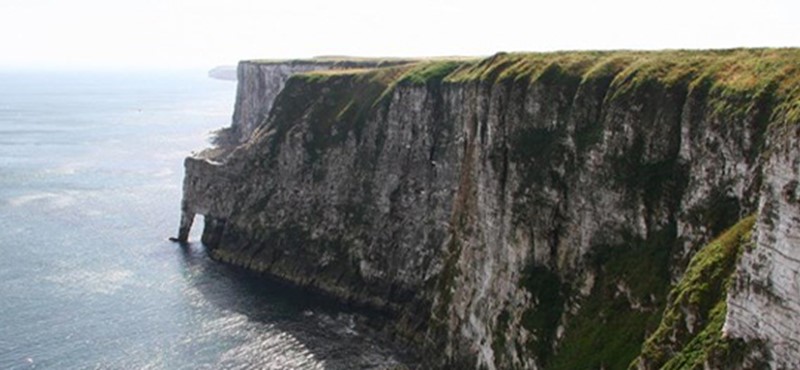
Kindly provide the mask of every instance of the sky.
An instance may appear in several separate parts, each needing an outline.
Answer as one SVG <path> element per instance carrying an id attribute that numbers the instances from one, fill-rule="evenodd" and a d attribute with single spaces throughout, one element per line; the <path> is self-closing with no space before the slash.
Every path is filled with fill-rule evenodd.
<path id="1" fill-rule="evenodd" d="M 707 48 L 800 46 L 800 0 L 629 0 L 471 1 L 404 0 L 388 2 L 377 0 L 287 0 L 278 2 L 267 0 L 0 0 L 0 67 L 35 68 L 200 68 L 235 64 L 238 60 L 262 58 L 301 58 L 323 55 L 384 56 L 419 56 L 490 55 L 500 51 L 522 51 Z"/>

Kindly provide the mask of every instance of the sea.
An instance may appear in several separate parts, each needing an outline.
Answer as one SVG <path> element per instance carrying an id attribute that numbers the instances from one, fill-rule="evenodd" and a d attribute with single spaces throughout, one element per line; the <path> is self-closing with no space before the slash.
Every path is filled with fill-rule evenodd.
<path id="1" fill-rule="evenodd" d="M 204 70 L 188 71 L 0 71 L 0 369 L 374 369 L 403 368 L 409 358 L 383 336 L 367 315 L 305 292 L 209 260 L 199 239 L 203 220 L 196 220 L 190 245 L 182 247 L 166 240 L 176 234 L 179 220 L 184 157 L 209 145 L 211 131 L 230 124 L 236 88 L 236 82 L 210 79 Z"/>

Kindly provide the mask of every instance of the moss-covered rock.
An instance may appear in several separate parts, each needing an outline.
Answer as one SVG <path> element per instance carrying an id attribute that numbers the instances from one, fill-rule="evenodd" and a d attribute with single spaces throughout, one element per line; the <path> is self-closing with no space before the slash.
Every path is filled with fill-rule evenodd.
<path id="1" fill-rule="evenodd" d="M 563 340 L 559 344 L 553 359 L 545 369 L 625 369 L 640 351 L 642 342 L 647 333 L 655 329 L 659 319 L 669 284 L 669 257 L 675 238 L 675 228 L 670 228 L 657 232 L 645 239 L 630 238 L 622 245 L 597 246 L 591 258 L 591 265 L 596 272 L 593 289 L 585 299 L 573 296 L 577 309 L 575 313 L 566 317 L 567 323 Z"/>
<path id="2" fill-rule="evenodd" d="M 726 313 L 726 297 L 737 261 L 744 248 L 751 244 L 751 234 L 756 216 L 751 216 L 742 220 L 697 252 L 692 259 L 684 276 L 670 292 L 668 301 L 657 330 L 647 339 L 638 358 L 631 365 L 631 369 L 641 368 L 650 369 L 701 369 L 710 359 L 734 355 L 733 350 L 735 344 L 721 335 Z"/>

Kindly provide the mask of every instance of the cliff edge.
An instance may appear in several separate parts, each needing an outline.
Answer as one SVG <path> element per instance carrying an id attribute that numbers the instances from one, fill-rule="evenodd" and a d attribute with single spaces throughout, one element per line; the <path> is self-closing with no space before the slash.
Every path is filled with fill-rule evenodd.
<path id="1" fill-rule="evenodd" d="M 483 59 L 418 60 L 329 60 L 241 62 L 238 68 L 239 88 L 232 127 L 221 133 L 217 147 L 187 159 L 179 240 L 186 240 L 195 214 L 205 215 L 203 240 L 212 258 L 278 277 L 348 301 L 386 311 L 395 336 L 426 353 L 426 367 L 503 369 L 750 368 L 790 369 L 799 361 L 800 267 L 800 51 L 792 49 L 751 49 L 722 51 L 502 53 Z"/>

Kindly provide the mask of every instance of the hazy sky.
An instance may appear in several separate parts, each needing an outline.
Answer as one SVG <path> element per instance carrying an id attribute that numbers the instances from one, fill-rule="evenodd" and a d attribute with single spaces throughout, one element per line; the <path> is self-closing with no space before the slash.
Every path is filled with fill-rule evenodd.
<path id="1" fill-rule="evenodd" d="M 232 64 L 241 59 L 262 58 L 308 57 L 316 55 L 411 56 L 453 55 L 487 55 L 499 51 L 539 51 L 573 49 L 615 49 L 716 48 L 746 46 L 800 46 L 800 0 L 615 0 L 605 1 L 575 0 L 525 1 L 487 0 L 481 2 L 421 0 L 397 0 L 392 2 L 351 0 L 309 0 L 259 1 L 237 0 L 0 0 L 0 66 L 57 67 L 157 67 L 208 67 L 220 64 Z"/>

